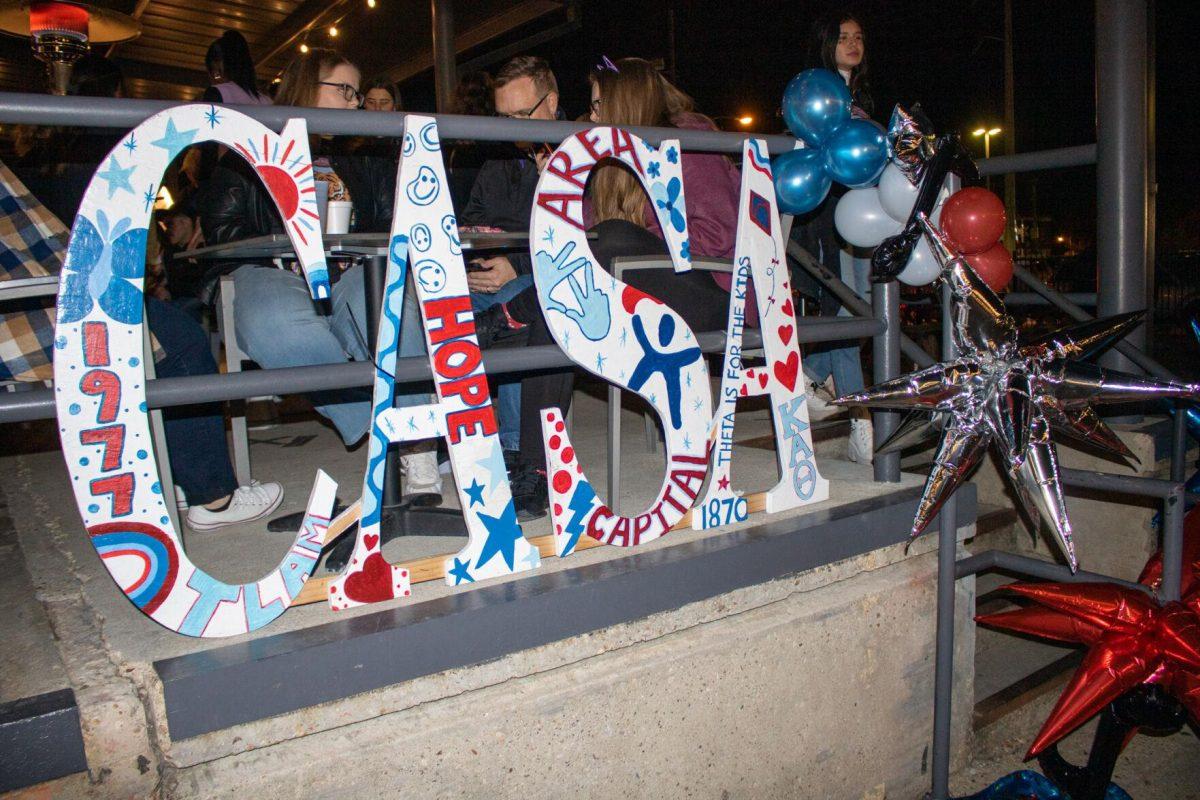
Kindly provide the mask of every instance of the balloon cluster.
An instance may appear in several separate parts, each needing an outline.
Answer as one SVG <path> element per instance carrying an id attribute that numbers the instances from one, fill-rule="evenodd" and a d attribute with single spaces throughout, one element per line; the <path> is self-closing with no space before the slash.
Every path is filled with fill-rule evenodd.
<path id="1" fill-rule="evenodd" d="M 782 108 L 785 121 L 792 133 L 807 146 L 776 157 L 773 167 L 776 193 L 781 211 L 790 214 L 803 214 L 819 206 L 828 193 L 833 180 L 855 189 L 870 186 L 877 181 L 887 162 L 887 146 L 884 129 L 868 119 L 851 118 L 852 98 L 844 80 L 838 74 L 822 69 L 809 69 L 794 77 L 785 89 Z"/>
<path id="2" fill-rule="evenodd" d="M 969 187 L 953 194 L 945 203 L 941 215 L 940 226 L 944 234 L 993 291 L 1001 292 L 1013 277 L 1013 261 L 1010 253 L 999 240 L 1003 234 L 1006 222 L 1005 210 L 1002 201 L 993 193 L 980 187 Z"/>
<path id="3" fill-rule="evenodd" d="M 849 244 L 863 248 L 875 248 L 885 239 L 900 233 L 908 222 L 920 190 L 919 186 L 913 184 L 896 163 L 889 163 L 883 171 L 877 187 L 853 189 L 840 199 L 835 210 L 835 226 L 840 236 Z M 896 278 L 907 285 L 919 286 L 929 284 L 941 275 L 941 267 L 934 257 L 923 237 L 915 245 L 906 266 Z M 948 194 L 944 189 L 931 216 L 935 224 L 940 224 L 942 208 Z"/>

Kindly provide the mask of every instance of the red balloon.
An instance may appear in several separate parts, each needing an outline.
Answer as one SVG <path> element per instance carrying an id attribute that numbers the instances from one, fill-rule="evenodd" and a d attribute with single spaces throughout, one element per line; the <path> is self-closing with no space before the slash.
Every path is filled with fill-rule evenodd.
<path id="1" fill-rule="evenodd" d="M 993 193 L 980 187 L 968 187 L 950 196 L 945 203 L 941 213 L 940 224 L 943 231 L 963 254 L 983 253 L 997 243 L 1003 234 L 1006 222 L 1005 210 L 1002 201 Z"/>
<path id="2" fill-rule="evenodd" d="M 1002 243 L 996 243 L 989 249 L 983 252 L 963 255 L 966 261 L 994 291 L 1001 292 L 1008 284 L 1013 277 L 1014 269 L 1011 255 Z"/>

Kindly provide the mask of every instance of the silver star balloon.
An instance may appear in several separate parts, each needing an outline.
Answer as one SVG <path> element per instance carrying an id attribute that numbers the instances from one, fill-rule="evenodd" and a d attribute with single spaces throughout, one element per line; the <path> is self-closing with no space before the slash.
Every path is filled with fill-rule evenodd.
<path id="1" fill-rule="evenodd" d="M 1018 345 L 1016 324 L 1001 300 L 924 215 L 919 215 L 920 224 L 953 295 L 952 336 L 959 357 L 836 399 L 835 404 L 910 410 L 908 417 L 876 452 L 887 452 L 911 445 L 940 429 L 942 437 L 915 516 L 910 537 L 921 535 L 945 502 L 977 466 L 990 445 L 995 447 L 1018 499 L 1032 521 L 1045 523 L 1053 532 L 1073 572 L 1078 566 L 1066 511 L 1052 430 L 1128 458 L 1133 455 L 1090 405 L 1200 395 L 1200 387 L 1132 375 L 1083 363 L 1111 346 L 1143 320 L 1140 312 L 1081 323 Z"/>

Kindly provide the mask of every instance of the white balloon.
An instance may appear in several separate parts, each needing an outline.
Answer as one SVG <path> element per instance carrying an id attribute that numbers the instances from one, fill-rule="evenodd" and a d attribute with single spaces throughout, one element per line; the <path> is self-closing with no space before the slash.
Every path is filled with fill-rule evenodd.
<path id="1" fill-rule="evenodd" d="M 854 189 L 847 192 L 839 201 L 835 210 L 835 226 L 838 232 L 847 243 L 857 247 L 869 248 L 877 246 L 887 237 L 899 233 L 903 225 L 889 216 L 880 205 L 879 192 L 876 187 L 861 189 Z"/>
<path id="2" fill-rule="evenodd" d="M 901 222 L 907 222 L 914 206 L 920 188 L 912 184 L 906 176 L 895 163 L 889 163 L 882 173 L 878 186 L 881 205 L 886 213 L 895 220 Z"/>
<path id="3" fill-rule="evenodd" d="M 941 267 L 934 257 L 923 235 L 918 241 L 907 264 L 897 277 L 900 282 L 912 286 L 923 286 L 931 283 L 941 275 Z"/>

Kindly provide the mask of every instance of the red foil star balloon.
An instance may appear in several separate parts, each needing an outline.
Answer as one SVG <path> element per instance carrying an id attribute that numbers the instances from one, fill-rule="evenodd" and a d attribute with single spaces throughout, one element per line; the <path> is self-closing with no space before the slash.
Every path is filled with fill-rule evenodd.
<path id="1" fill-rule="evenodd" d="M 1182 600 L 1162 604 L 1142 591 L 1106 583 L 1080 583 L 1012 584 L 1006 589 L 1034 601 L 1034 605 L 1018 610 L 976 617 L 978 624 L 1089 646 L 1087 654 L 1037 736 L 1026 757 L 1034 757 L 1058 741 L 1130 689 L 1144 683 L 1156 683 L 1181 702 L 1196 723 L 1200 724 L 1200 516 L 1191 512 L 1186 521 Z M 1161 577 L 1161 553 L 1152 558 L 1143 572 L 1143 582 L 1150 586 Z"/>

